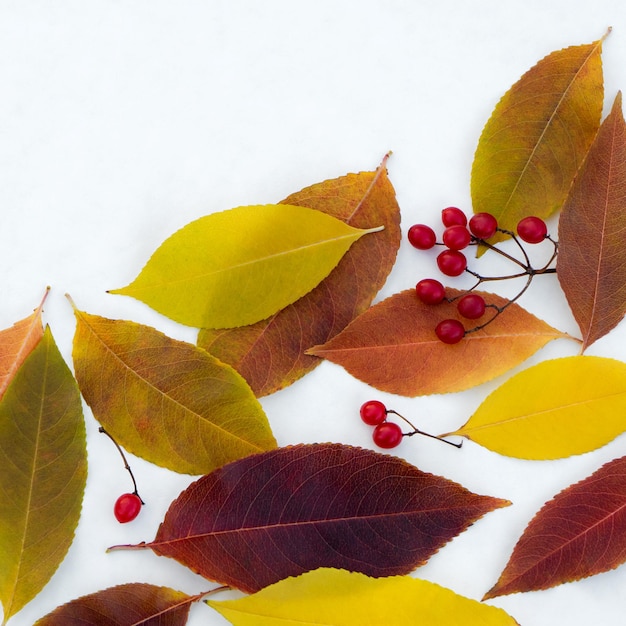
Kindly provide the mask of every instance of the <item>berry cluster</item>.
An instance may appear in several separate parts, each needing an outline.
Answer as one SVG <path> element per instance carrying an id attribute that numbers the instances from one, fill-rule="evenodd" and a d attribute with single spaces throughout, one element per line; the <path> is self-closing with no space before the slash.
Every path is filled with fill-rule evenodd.
<path id="1" fill-rule="evenodd" d="M 397 447 L 401 442 L 403 437 L 419 434 L 438 440 L 458 448 L 462 447 L 462 442 L 457 444 L 452 442 L 419 430 L 404 417 L 395 411 L 388 409 L 381 401 L 375 400 L 371 400 L 364 403 L 360 408 L 360 415 L 363 422 L 374 427 L 373 436 L 374 443 L 380 448 L 389 449 Z M 401 427 L 397 423 L 389 421 L 387 418 L 390 413 L 400 418 L 410 426 L 412 430 L 408 432 L 402 432 Z"/>
<path id="2" fill-rule="evenodd" d="M 476 278 L 477 282 L 463 294 L 452 298 L 446 297 L 446 290 L 441 282 L 432 278 L 421 279 L 416 286 L 417 297 L 425 304 L 434 305 L 444 302 L 456 302 L 459 315 L 467 320 L 477 320 L 485 314 L 487 307 L 495 312 L 486 322 L 468 329 L 457 319 L 444 319 L 436 326 L 435 333 L 443 343 L 456 344 L 469 333 L 482 329 L 491 322 L 526 291 L 535 276 L 539 274 L 554 273 L 555 269 L 551 266 L 557 256 L 558 244 L 549 236 L 546 224 L 541 218 L 533 216 L 523 218 L 518 224 L 515 232 L 499 228 L 496 217 L 486 212 L 474 214 L 469 220 L 463 211 L 456 207 L 448 207 L 442 210 L 441 219 L 444 227 L 442 242 L 438 242 L 434 230 L 426 224 L 415 224 L 408 230 L 408 240 L 418 250 L 428 250 L 438 245 L 446 247 L 437 256 L 438 269 L 446 276 L 455 277 L 467 272 Z M 469 269 L 467 259 L 462 251 L 468 247 L 481 245 L 497 253 L 518 266 L 518 272 L 504 276 L 485 277 Z M 526 283 L 516 296 L 502 306 L 486 303 L 482 296 L 472 292 L 484 282 L 516 278 L 527 277 Z M 549 240 L 554 247 L 548 262 L 539 268 L 534 268 L 522 243 L 536 244 Z M 498 232 L 511 236 L 522 256 L 518 258 L 504 251 L 488 241 Z"/>

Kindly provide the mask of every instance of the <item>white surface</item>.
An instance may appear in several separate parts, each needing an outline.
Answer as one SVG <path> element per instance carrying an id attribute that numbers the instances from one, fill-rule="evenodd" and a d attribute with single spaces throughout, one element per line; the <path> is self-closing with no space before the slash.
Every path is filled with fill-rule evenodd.
<path id="1" fill-rule="evenodd" d="M 309 1 L 68 1 L 0 0 L 0 206 L 0 329 L 30 314 L 48 284 L 53 286 L 43 315 L 69 364 L 74 321 L 65 291 L 87 312 L 149 324 L 177 338 L 194 342 L 195 331 L 173 324 L 132 299 L 105 294 L 106 289 L 127 285 L 157 246 L 176 229 L 201 215 L 245 204 L 274 202 L 307 185 L 354 171 L 374 169 L 390 148 L 389 174 L 402 209 L 404 232 L 415 221 L 437 224 L 440 209 L 453 203 L 470 211 L 469 174 L 477 137 L 498 99 L 521 74 L 546 54 L 563 46 L 592 42 L 614 26 L 604 48 L 606 109 L 619 89 L 626 89 L 626 8 L 621 0 L 525 0 L 423 1 L 397 0 Z M 626 451 L 624 436 L 599 451 L 559 462 L 533 463 L 504 458 L 469 443 L 460 451 L 423 438 L 405 441 L 398 452 L 420 468 L 460 482 L 473 491 L 510 499 L 515 506 L 488 514 L 414 573 L 478 600 L 495 583 L 526 523 L 549 497 Z M 117 454 L 85 406 L 90 467 L 82 518 L 70 553 L 44 591 L 10 622 L 11 626 L 26 626 L 69 599 L 123 582 L 149 582 L 195 593 L 212 586 L 172 561 L 144 552 L 105 553 L 106 546 L 152 539 L 170 501 L 192 480 L 130 458 L 143 496 L 149 503 L 135 523 L 119 526 L 112 516 L 113 501 L 130 486 Z M 386 396 L 353 379 L 340 368 L 324 362 L 312 375 L 262 401 L 279 443 L 335 441 L 372 447 L 369 430 L 356 415 L 361 402 L 374 397 L 414 419 L 422 429 L 440 433 L 461 425 L 489 392 L 509 376 L 464 393 L 413 399 Z M 520 594 L 492 600 L 526 626 L 622 624 L 626 567 L 544 592 Z M 535 284 L 520 303 L 559 329 L 577 331 L 554 276 Z M 378 299 L 413 286 L 418 279 L 433 274 L 433 265 L 403 241 L 397 264 Z M 588 352 L 626 360 L 626 329 L 623 324 Z M 555 341 L 518 369 L 551 357 L 577 353 L 573 342 Z M 207 606 L 193 606 L 189 625 L 227 623 Z"/>

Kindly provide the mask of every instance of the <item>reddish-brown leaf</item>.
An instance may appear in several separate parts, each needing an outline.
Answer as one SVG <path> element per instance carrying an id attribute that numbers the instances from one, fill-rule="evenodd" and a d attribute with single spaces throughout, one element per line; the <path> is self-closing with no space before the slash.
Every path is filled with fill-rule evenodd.
<path id="1" fill-rule="evenodd" d="M 36 622 L 34 626 L 83 626 L 94 624 L 101 626 L 182 626 L 186 624 L 191 603 L 200 599 L 203 596 L 189 596 L 183 593 L 169 588 L 139 583 L 127 583 L 75 599 L 59 607 Z"/>
<path id="2" fill-rule="evenodd" d="M 311 349 L 311 353 L 342 365 L 351 375 L 383 391 L 408 396 L 453 392 L 464 390 L 494 378 L 519 364 L 551 340 L 567 336 L 534 316 L 515 303 L 482 330 L 470 333 L 458 344 L 450 345 L 442 343 L 435 335 L 436 324 L 446 318 L 460 319 L 467 327 L 468 322 L 459 316 L 455 304 L 445 302 L 435 306 L 421 303 L 412 289 L 394 295 L 371 308 L 354 321 L 341 333 L 325 344 Z M 476 292 L 481 293 L 487 302 L 502 306 L 507 301 L 498 295 Z M 489 308 L 483 318 L 474 321 L 471 326 L 477 326 L 494 314 Z M 452 297 L 462 292 L 447 288 L 447 295 Z"/>
<path id="3" fill-rule="evenodd" d="M 557 263 L 557 272 L 562 288 L 583 335 L 583 350 L 616 326 L 626 313 L 626 193 L 626 125 L 623 118 L 621 93 L 617 95 L 611 112 L 603 123 L 562 211 L 559 226 L 559 253 Z"/>
<path id="4" fill-rule="evenodd" d="M 527 527 L 515 547 L 509 561 L 495 586 L 482 599 L 518 592 L 544 589 L 576 580 L 613 569 L 626 560 L 626 457 L 621 457 L 606 464 L 589 477 L 565 489 L 544 505 Z"/>
<path id="5" fill-rule="evenodd" d="M 475 494 L 444 478 L 422 472 L 399 458 L 339 444 L 312 444 L 279 449 L 236 461 L 197 480 L 173 502 L 153 542 L 132 547 L 149 547 L 157 554 L 174 558 L 205 577 L 251 593 L 282 579 L 321 567 L 341 568 L 377 577 L 407 573 L 424 562 L 442 546 L 489 511 L 510 504 L 504 500 Z"/>
<path id="6" fill-rule="evenodd" d="M 283 203 L 308 207 L 325 212 L 355 227 L 363 228 L 384 225 L 384 231 L 371 234 L 355 242 L 336 268 L 316 289 L 270 318 L 250 326 L 227 330 L 200 330 L 197 344 L 232 366 L 246 379 L 257 396 L 267 395 L 294 382 L 316 366 L 321 360 L 304 352 L 308 347 L 323 343 L 343 329 L 348 323 L 367 308 L 375 295 L 384 283 L 394 263 L 400 242 L 400 217 L 394 189 L 388 180 L 384 162 L 376 171 L 348 175 L 311 186 L 286 198 Z"/>

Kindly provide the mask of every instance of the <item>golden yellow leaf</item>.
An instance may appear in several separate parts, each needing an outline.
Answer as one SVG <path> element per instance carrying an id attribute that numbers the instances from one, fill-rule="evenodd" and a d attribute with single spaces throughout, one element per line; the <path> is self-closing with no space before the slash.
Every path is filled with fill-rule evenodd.
<path id="1" fill-rule="evenodd" d="M 459 595 L 448 589 L 427 581 L 404 576 L 372 578 L 360 573 L 328 568 L 320 568 L 297 577 L 289 578 L 269 586 L 254 594 L 240 599 L 223 601 L 207 600 L 208 604 L 236 626 L 320 626 L 512 626 L 518 623 L 503 610 Z"/>
<path id="2" fill-rule="evenodd" d="M 542 362 L 514 376 L 489 395 L 463 427 L 446 435 L 460 435 L 503 455 L 534 460 L 557 459 L 588 452 L 604 445 L 626 430 L 626 363 L 605 357 L 575 356 Z"/>

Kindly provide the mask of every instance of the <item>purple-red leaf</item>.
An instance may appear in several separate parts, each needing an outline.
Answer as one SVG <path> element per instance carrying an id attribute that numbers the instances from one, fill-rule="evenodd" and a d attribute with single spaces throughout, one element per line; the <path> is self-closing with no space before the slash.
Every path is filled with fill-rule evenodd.
<path id="1" fill-rule="evenodd" d="M 424 562 L 442 546 L 487 512 L 510 504 L 504 500 L 475 494 L 444 478 L 425 473 L 398 458 L 363 449 L 337 444 L 313 444 L 279 449 L 236 461 L 197 480 L 173 502 L 153 542 L 132 547 L 149 547 L 158 555 L 172 557 L 207 578 L 251 593 L 282 579 L 321 567 L 343 568 L 376 577 L 407 573 Z"/>

